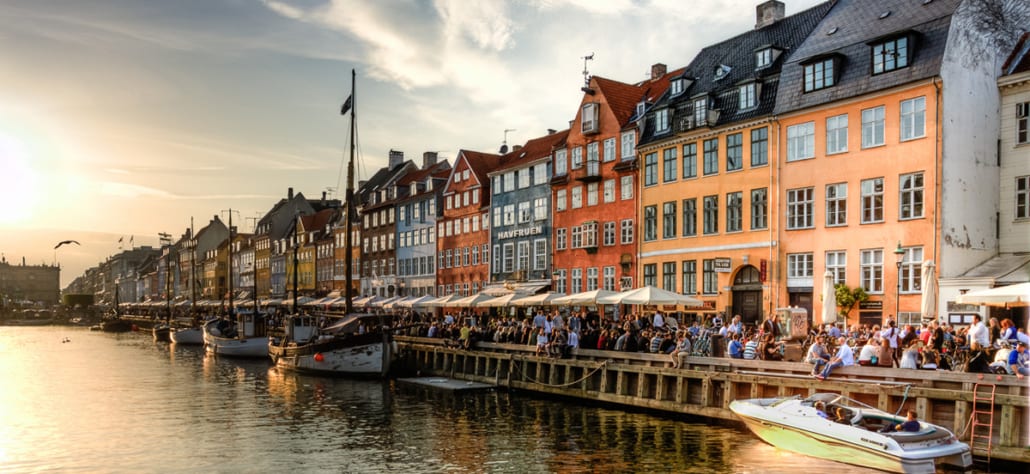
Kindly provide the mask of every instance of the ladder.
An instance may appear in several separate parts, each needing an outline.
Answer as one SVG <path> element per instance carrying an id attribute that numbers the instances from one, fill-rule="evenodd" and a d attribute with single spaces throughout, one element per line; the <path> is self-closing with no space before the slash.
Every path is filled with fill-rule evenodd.
<path id="1" fill-rule="evenodd" d="M 978 383 L 974 385 L 971 418 L 970 447 L 974 454 L 979 449 L 987 453 L 987 461 L 990 462 L 993 430 L 994 405 L 996 385 L 992 384 L 982 384 Z M 982 403 L 985 407 L 981 408 Z"/>

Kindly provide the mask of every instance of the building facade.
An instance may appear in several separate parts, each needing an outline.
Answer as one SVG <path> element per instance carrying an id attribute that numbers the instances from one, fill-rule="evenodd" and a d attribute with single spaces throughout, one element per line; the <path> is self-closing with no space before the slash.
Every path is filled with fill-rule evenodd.
<path id="1" fill-rule="evenodd" d="M 436 251 L 437 247 L 436 226 L 442 207 L 442 193 L 447 179 L 451 172 L 451 166 L 447 160 L 437 162 L 437 152 L 424 152 L 421 168 L 406 175 L 397 182 L 396 226 L 397 230 L 396 240 L 398 297 L 436 295 Z"/>
<path id="2" fill-rule="evenodd" d="M 437 296 L 453 294 L 465 296 L 476 293 L 490 282 L 489 258 L 490 254 L 490 224 L 489 213 L 491 197 L 489 171 L 496 168 L 500 160 L 500 155 L 461 150 L 456 157 L 454 166 L 442 190 L 442 214 L 437 225 L 437 270 L 436 274 Z"/>

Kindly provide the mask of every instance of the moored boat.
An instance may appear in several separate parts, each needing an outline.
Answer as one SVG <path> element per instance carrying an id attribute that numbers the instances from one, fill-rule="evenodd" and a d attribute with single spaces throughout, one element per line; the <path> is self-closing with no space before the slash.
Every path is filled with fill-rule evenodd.
<path id="1" fill-rule="evenodd" d="M 132 331 L 135 325 L 130 321 L 117 317 L 116 318 L 103 321 L 100 326 L 102 331 L 106 332 L 119 333 Z"/>
<path id="2" fill-rule="evenodd" d="M 350 376 L 383 377 L 388 373 L 393 352 L 388 331 L 380 326 L 381 316 L 368 314 L 347 315 L 338 322 L 325 328 L 319 329 L 316 317 L 308 315 L 296 315 L 287 319 L 284 339 L 270 341 L 268 351 L 269 355 L 278 368 L 300 372 Z"/>
<path id="3" fill-rule="evenodd" d="M 269 356 L 268 347 L 268 339 L 264 315 L 260 313 L 242 313 L 237 315 L 237 321 L 232 321 L 225 319 L 214 319 L 206 323 L 203 330 L 203 338 L 207 352 L 223 356 L 236 357 L 263 358 Z"/>
<path id="4" fill-rule="evenodd" d="M 203 330 L 199 327 L 182 327 L 178 328 L 172 328 L 169 335 L 171 342 L 183 345 L 199 345 L 204 344 L 204 336 Z"/>
<path id="5" fill-rule="evenodd" d="M 170 342 L 170 335 L 171 329 L 169 325 L 165 324 L 159 324 L 152 327 L 152 332 L 155 342 Z"/>
<path id="6" fill-rule="evenodd" d="M 968 470 L 973 464 L 969 446 L 961 442 L 946 428 L 926 422 L 919 422 L 919 431 L 881 430 L 906 422 L 905 418 L 869 406 L 838 394 L 830 393 L 818 393 L 807 398 L 791 397 L 736 400 L 728 407 L 762 440 L 776 447 L 819 458 L 899 473 L 934 473 L 939 466 L 948 466 Z M 823 404 L 830 419 L 822 417 L 816 407 L 818 403 Z"/>

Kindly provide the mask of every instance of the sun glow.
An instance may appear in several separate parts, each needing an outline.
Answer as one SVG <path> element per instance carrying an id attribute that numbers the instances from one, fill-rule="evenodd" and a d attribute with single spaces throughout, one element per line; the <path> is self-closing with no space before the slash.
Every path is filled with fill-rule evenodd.
<path id="1" fill-rule="evenodd" d="M 27 221 L 32 215 L 37 203 L 35 198 L 38 193 L 39 172 L 33 166 L 32 157 L 27 148 L 17 137 L 10 135 L 0 128 L 0 224 L 14 224 Z"/>

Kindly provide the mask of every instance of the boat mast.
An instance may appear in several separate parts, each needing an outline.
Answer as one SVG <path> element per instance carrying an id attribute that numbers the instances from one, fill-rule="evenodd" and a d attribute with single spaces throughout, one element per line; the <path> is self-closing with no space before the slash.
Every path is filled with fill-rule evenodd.
<path id="1" fill-rule="evenodd" d="M 298 299 L 298 254 L 299 240 L 298 235 L 300 219 L 300 214 L 298 210 L 294 223 L 293 242 L 293 297 L 292 314 L 296 314 L 298 309 L 297 307 Z"/>
<path id="2" fill-rule="evenodd" d="M 228 277 L 228 292 L 227 297 L 229 301 L 228 310 L 228 315 L 231 321 L 233 318 L 234 311 L 233 298 L 233 286 L 232 255 L 233 241 L 232 208 L 229 209 L 228 226 L 229 233 L 228 238 L 227 267 Z"/>
<path id="3" fill-rule="evenodd" d="M 345 314 L 351 314 L 353 310 L 352 301 L 353 297 L 352 278 L 353 271 L 352 267 L 353 263 L 352 248 L 352 224 L 354 217 L 354 207 L 353 203 L 354 191 L 354 181 L 353 177 L 354 171 L 355 139 L 355 113 L 356 109 L 355 86 L 356 73 L 352 68 L 352 88 L 350 98 L 351 102 L 350 115 L 350 154 L 348 163 L 347 174 L 346 192 L 345 196 L 346 208 L 345 212 L 346 216 L 344 246 L 346 250 L 345 255 Z"/>
<path id="4" fill-rule="evenodd" d="M 195 248 L 197 243 L 194 231 L 194 220 L 191 215 L 190 240 L 191 257 L 190 261 L 191 265 L 190 272 L 190 285 L 191 299 L 191 311 L 194 318 L 196 318 L 196 280 L 195 276 L 196 258 L 196 253 Z"/>

